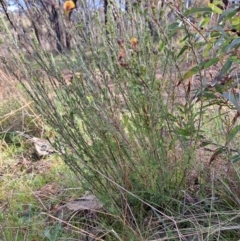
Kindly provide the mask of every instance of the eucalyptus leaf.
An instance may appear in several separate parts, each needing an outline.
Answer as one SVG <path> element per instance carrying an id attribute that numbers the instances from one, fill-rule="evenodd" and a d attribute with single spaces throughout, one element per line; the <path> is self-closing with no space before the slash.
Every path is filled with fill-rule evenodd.
<path id="1" fill-rule="evenodd" d="M 231 18 L 237 14 L 238 12 L 238 10 L 233 8 L 230 8 L 226 10 L 219 16 L 218 23 L 220 23 L 224 20 L 227 20 Z"/>
<path id="2" fill-rule="evenodd" d="M 218 14 L 222 14 L 223 11 L 216 5 L 212 3 L 208 3 L 208 5 L 212 10 L 214 12 Z"/>
<path id="3" fill-rule="evenodd" d="M 185 11 L 184 15 L 187 16 L 191 15 L 189 14 L 204 12 L 205 13 L 206 12 L 211 13 L 212 12 L 211 8 L 207 7 L 203 7 L 205 8 L 193 8 L 189 9 L 186 11 Z"/>
<path id="4" fill-rule="evenodd" d="M 240 38 L 237 38 L 235 39 L 227 46 L 226 51 L 228 52 L 234 48 L 235 47 L 239 47 L 240 45 Z"/>
<path id="5" fill-rule="evenodd" d="M 224 28 L 219 25 L 215 26 L 212 28 L 213 33 L 215 31 L 219 31 L 222 35 L 224 38 L 228 38 L 230 36 L 225 32 Z"/>
<path id="6" fill-rule="evenodd" d="M 201 69 L 206 69 L 212 66 L 213 65 L 214 65 L 219 62 L 219 58 L 213 58 L 209 60 L 206 60 L 200 63 L 199 65 Z"/>
<path id="7" fill-rule="evenodd" d="M 228 59 L 223 66 L 221 70 L 219 75 L 222 76 L 228 73 L 229 73 L 229 71 L 232 65 L 232 61 L 229 59 Z"/>
<path id="8" fill-rule="evenodd" d="M 206 17 L 202 19 L 199 24 L 202 28 L 203 27 L 207 26 L 207 25 L 210 21 L 210 17 Z"/>
<path id="9" fill-rule="evenodd" d="M 184 45 L 178 54 L 177 57 L 178 58 L 190 47 L 188 45 Z"/>
<path id="10" fill-rule="evenodd" d="M 183 77 L 183 80 L 185 80 L 191 77 L 199 72 L 200 70 L 198 66 L 196 66 L 194 67 L 185 73 Z"/>
<path id="11" fill-rule="evenodd" d="M 239 133 L 240 129 L 240 125 L 237 125 L 229 132 L 228 137 L 228 143 L 232 141 L 234 138 L 234 136 L 235 138 L 238 133 Z"/>
<path id="12" fill-rule="evenodd" d="M 219 59 L 220 58 L 213 58 L 213 59 L 202 61 L 199 65 L 194 67 L 185 73 L 183 77 L 183 80 L 185 80 L 191 77 L 196 74 L 201 70 L 206 69 L 215 64 L 218 63 Z M 181 54 L 181 51 L 180 52 Z"/>

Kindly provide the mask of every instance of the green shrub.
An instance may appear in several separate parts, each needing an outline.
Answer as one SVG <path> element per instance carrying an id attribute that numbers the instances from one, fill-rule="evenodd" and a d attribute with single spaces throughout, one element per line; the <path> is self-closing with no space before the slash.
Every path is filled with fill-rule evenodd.
<path id="1" fill-rule="evenodd" d="M 203 116 L 209 105 L 226 105 L 226 100 L 221 96 L 226 90 L 226 85 L 212 83 L 217 90 L 208 89 L 205 72 L 215 65 L 220 65 L 220 70 L 214 81 L 219 77 L 225 77 L 234 70 L 230 67 L 238 63 L 234 50 L 239 44 L 238 36 L 225 33 L 220 24 L 204 32 L 200 27 L 207 27 L 213 10 L 206 8 L 191 9 L 179 15 L 175 23 L 163 23 L 157 18 L 158 10 L 154 8 L 147 13 L 143 6 L 134 6 L 128 14 L 120 11 L 116 19 L 108 10 L 108 20 L 105 27 L 97 12 L 84 29 L 74 25 L 69 30 L 76 42 L 84 42 L 83 46 L 78 44 L 70 53 L 61 54 L 59 58 L 73 75 L 71 83 L 67 83 L 63 77 L 61 69 L 51 53 L 42 49 L 35 40 L 26 44 L 35 52 L 34 57 L 40 68 L 33 69 L 17 46 L 12 50 L 12 60 L 24 76 L 20 81 L 35 103 L 38 110 L 46 121 L 58 134 L 58 139 L 55 144 L 60 151 L 63 145 L 66 150 L 63 155 L 65 161 L 81 179 L 84 189 L 94 191 L 106 205 L 107 210 L 120 217 L 122 230 L 141 236 L 141 232 L 138 228 L 149 214 L 149 208 L 163 227 L 166 223 L 165 235 L 175 241 L 179 237 L 171 217 L 172 213 L 183 209 L 184 192 L 189 186 L 189 178 L 193 171 L 198 171 L 198 161 L 197 152 L 201 143 L 204 139 L 203 124 Z M 229 142 L 224 147 L 220 146 L 221 153 L 225 152 L 238 130 L 233 122 L 227 134 Z M 197 75 L 200 75 L 200 84 L 194 93 L 190 79 Z M 150 20 L 154 25 L 158 38 L 153 41 L 149 27 Z M 229 24 L 230 15 L 237 14 L 233 11 L 222 15 L 223 24 Z M 187 18 L 192 14 L 200 22 L 199 28 L 189 22 Z M 209 231 L 203 228 L 206 223 L 199 222 L 202 232 L 202 237 L 208 237 Z M 194 225 L 190 225 L 187 221 L 183 224 L 194 230 Z M 15 72 L 8 61 L 5 67 Z M 208 216 L 208 209 L 202 212 Z M 92 29 L 98 29 L 97 33 Z"/>

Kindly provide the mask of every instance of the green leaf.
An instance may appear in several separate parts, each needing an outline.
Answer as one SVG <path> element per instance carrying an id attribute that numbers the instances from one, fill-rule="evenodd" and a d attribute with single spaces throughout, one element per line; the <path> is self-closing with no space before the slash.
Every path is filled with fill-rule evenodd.
<path id="1" fill-rule="evenodd" d="M 212 12 L 211 9 L 212 8 L 206 7 L 202 8 L 192 8 L 187 10 L 184 15 L 187 16 L 194 13 L 204 12 L 208 12 L 211 13 Z"/>
<path id="2" fill-rule="evenodd" d="M 238 9 L 230 8 L 225 11 L 219 16 L 218 23 L 221 23 L 224 19 L 225 21 L 229 19 L 230 19 L 238 13 Z"/>
<path id="3" fill-rule="evenodd" d="M 240 17 L 239 16 L 235 16 L 237 17 L 231 18 L 231 23 L 234 25 L 239 26 L 240 24 Z"/>
<path id="4" fill-rule="evenodd" d="M 175 29 L 179 27 L 179 22 L 175 22 L 171 24 L 168 26 L 168 29 L 171 30 Z"/>
<path id="5" fill-rule="evenodd" d="M 222 76 L 228 73 L 232 65 L 232 61 L 229 59 L 228 59 L 223 66 L 220 72 L 219 76 Z"/>
<path id="6" fill-rule="evenodd" d="M 161 42 L 158 48 L 158 51 L 161 52 L 165 46 L 165 43 L 163 42 Z"/>
<path id="7" fill-rule="evenodd" d="M 189 34 L 187 34 L 187 35 L 183 37 L 180 41 L 180 43 L 184 42 L 189 39 Z"/>
<path id="8" fill-rule="evenodd" d="M 178 54 L 177 57 L 178 58 L 189 48 L 188 45 L 184 45 L 183 47 Z"/>
<path id="9" fill-rule="evenodd" d="M 228 143 L 232 141 L 235 136 L 237 135 L 240 130 L 240 125 L 235 126 L 229 133 L 228 136 Z"/>
<path id="10" fill-rule="evenodd" d="M 192 135 L 192 132 L 188 131 L 190 130 L 184 129 L 177 129 L 176 131 L 179 135 L 183 136 L 188 137 Z"/>
<path id="11" fill-rule="evenodd" d="M 239 56 L 237 56 L 233 54 L 233 55 L 228 58 L 234 63 L 239 64 L 240 64 L 240 59 L 237 57 Z M 239 75 L 235 75 L 238 76 L 239 79 L 240 77 Z"/>
<path id="12" fill-rule="evenodd" d="M 203 52 L 203 57 L 205 57 L 209 56 L 209 53 L 212 48 L 212 44 L 210 42 L 207 44 L 205 44 L 205 48 Z"/>
<path id="13" fill-rule="evenodd" d="M 214 59 L 206 60 L 204 61 L 199 64 L 199 65 L 194 67 L 185 73 L 183 77 L 183 80 L 185 80 L 191 77 L 199 72 L 200 70 L 209 68 L 211 66 L 217 63 L 218 63 L 219 59 L 220 58 L 212 58 Z"/>
<path id="14" fill-rule="evenodd" d="M 215 3 L 208 3 L 208 5 L 212 10 L 214 12 L 218 14 L 222 14 L 223 11 L 216 5 L 214 5 L 218 3 L 213 2 Z"/>
<path id="15" fill-rule="evenodd" d="M 183 77 L 183 80 L 185 80 L 191 77 L 196 74 L 200 71 L 200 68 L 197 66 L 194 67 L 185 73 Z"/>
<path id="16" fill-rule="evenodd" d="M 218 97 L 215 95 L 216 94 L 210 91 L 203 91 L 202 94 L 202 96 L 206 97 L 208 99 L 215 99 Z"/>
<path id="17" fill-rule="evenodd" d="M 240 154 L 236 154 L 238 155 L 231 156 L 230 159 L 232 163 L 236 163 L 236 162 L 240 161 Z"/>
<path id="18" fill-rule="evenodd" d="M 224 37 L 220 37 L 222 38 L 219 38 L 217 42 L 215 42 L 214 47 L 216 49 L 218 49 L 218 47 L 223 46 L 226 41 Z"/>
<path id="19" fill-rule="evenodd" d="M 217 25 L 218 26 L 214 26 L 212 29 L 213 34 L 212 37 L 215 35 L 215 37 L 218 37 L 218 33 L 215 33 L 215 31 L 217 31 L 221 32 L 222 36 L 226 38 L 230 37 L 229 36 L 221 26 Z"/>
<path id="20" fill-rule="evenodd" d="M 232 48 L 237 47 L 239 47 L 236 45 L 240 44 L 240 38 L 237 38 L 235 39 L 227 46 L 226 51 L 229 52 Z"/>
<path id="21" fill-rule="evenodd" d="M 208 17 L 206 17 L 202 19 L 199 24 L 200 27 L 204 27 L 210 22 L 210 18 Z"/>
<path id="22" fill-rule="evenodd" d="M 214 59 L 206 60 L 204 61 L 199 64 L 200 69 L 203 70 L 201 69 L 206 69 L 215 64 L 219 62 L 219 58 L 212 58 Z"/>

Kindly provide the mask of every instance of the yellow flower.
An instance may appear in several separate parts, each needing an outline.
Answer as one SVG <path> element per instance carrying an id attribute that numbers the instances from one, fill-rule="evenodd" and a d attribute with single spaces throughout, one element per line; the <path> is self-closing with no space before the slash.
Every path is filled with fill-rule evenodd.
<path id="1" fill-rule="evenodd" d="M 63 7 L 64 11 L 64 13 L 67 17 L 69 15 L 70 11 L 72 11 L 75 7 L 76 9 L 76 6 L 74 2 L 70 0 L 69 0 L 65 2 L 64 3 Z"/>

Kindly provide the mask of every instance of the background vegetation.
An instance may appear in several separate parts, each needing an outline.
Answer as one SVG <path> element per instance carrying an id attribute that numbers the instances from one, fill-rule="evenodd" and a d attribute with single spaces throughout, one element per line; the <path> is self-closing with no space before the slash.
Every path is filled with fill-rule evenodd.
<path id="1" fill-rule="evenodd" d="M 1 84 L 5 89 L 1 104 L 1 198 L 1 240 L 86 240 L 90 239 L 121 240 L 240 240 L 239 211 L 240 198 L 239 187 L 239 63 L 240 27 L 239 5 L 217 1 L 204 2 L 194 1 L 148 1 L 110 1 L 96 2 L 78 0 L 76 9 L 67 12 L 64 4 L 51 1 L 32 1 L 16 2 L 17 11 L 8 13 L 6 5 L 2 2 L 3 12 L 0 23 L 3 51 Z M 48 138 L 59 154 L 36 161 L 32 154 L 31 143 L 15 131 L 22 131 L 34 136 Z M 77 200 L 86 190 L 97 196 L 103 206 L 99 209 L 77 210 L 66 213 L 64 207 L 73 200 Z"/>

